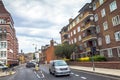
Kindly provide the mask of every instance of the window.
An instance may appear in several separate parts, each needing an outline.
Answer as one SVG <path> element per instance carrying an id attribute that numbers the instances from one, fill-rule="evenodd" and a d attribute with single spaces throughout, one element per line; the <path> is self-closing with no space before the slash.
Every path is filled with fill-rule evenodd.
<path id="1" fill-rule="evenodd" d="M 93 10 L 97 9 L 96 8 L 96 3 L 93 3 Z"/>
<path id="2" fill-rule="evenodd" d="M 6 51 L 1 51 L 0 53 L 0 57 L 6 57 Z"/>
<path id="3" fill-rule="evenodd" d="M 95 22 L 98 21 L 98 14 L 95 14 L 94 17 L 95 18 Z"/>
<path id="4" fill-rule="evenodd" d="M 7 48 L 7 46 L 6 42 L 0 42 L 0 48 Z"/>
<path id="5" fill-rule="evenodd" d="M 5 24 L 6 22 L 4 19 L 0 19 L 0 24 Z"/>
<path id="6" fill-rule="evenodd" d="M 103 4 L 104 0 L 99 0 L 100 5 Z"/>
<path id="7" fill-rule="evenodd" d="M 115 34 L 115 39 L 116 41 L 120 41 L 120 31 L 118 32 L 113 33 Z"/>
<path id="8" fill-rule="evenodd" d="M 76 34 L 76 30 L 73 31 L 74 35 Z"/>
<path id="9" fill-rule="evenodd" d="M 106 20 L 103 24 L 104 30 L 107 30 L 108 29 L 108 25 Z"/>
<path id="10" fill-rule="evenodd" d="M 80 32 L 80 26 L 76 29 L 78 29 L 78 32 Z"/>
<path id="11" fill-rule="evenodd" d="M 75 22 L 73 22 L 73 28 L 75 26 Z"/>
<path id="12" fill-rule="evenodd" d="M 112 18 L 112 22 L 113 26 L 116 26 L 120 24 L 120 19 L 118 14 L 117 16 L 116 16 Z"/>
<path id="13" fill-rule="evenodd" d="M 77 21 L 78 24 L 80 20 L 78 16 Z"/>
<path id="14" fill-rule="evenodd" d="M 106 44 L 109 44 L 110 42 L 110 36 L 108 35 L 105 36 Z"/>
<path id="15" fill-rule="evenodd" d="M 71 31 L 71 35 L 72 37 L 72 33 Z"/>
<path id="16" fill-rule="evenodd" d="M 79 39 L 77 40 L 81 41 L 81 35 L 79 35 Z"/>
<path id="17" fill-rule="evenodd" d="M 110 9 L 111 12 L 115 10 L 116 9 L 117 9 L 116 1 L 115 0 L 109 5 Z"/>
<path id="18" fill-rule="evenodd" d="M 100 26 L 98 24 L 96 27 L 96 32 L 99 33 L 100 33 Z"/>
<path id="19" fill-rule="evenodd" d="M 98 45 L 101 46 L 102 44 L 102 38 L 99 37 L 98 40 Z"/>
<path id="20" fill-rule="evenodd" d="M 118 52 L 118 56 L 120 57 L 120 47 L 117 48 Z"/>
<path id="21" fill-rule="evenodd" d="M 87 43 L 85 41 L 84 46 L 86 49 L 87 47 Z"/>
<path id="22" fill-rule="evenodd" d="M 108 49 L 108 57 L 113 57 L 112 49 Z"/>
<path id="23" fill-rule="evenodd" d="M 74 40 L 75 44 L 77 41 L 75 37 Z"/>
<path id="24" fill-rule="evenodd" d="M 100 56 L 104 56 L 104 50 L 102 51 L 100 51 Z"/>
<path id="25" fill-rule="evenodd" d="M 71 42 L 73 45 L 73 40 Z"/>
<path id="26" fill-rule="evenodd" d="M 102 9 L 101 12 L 101 16 L 104 17 L 106 15 L 105 10 L 106 9 Z"/>

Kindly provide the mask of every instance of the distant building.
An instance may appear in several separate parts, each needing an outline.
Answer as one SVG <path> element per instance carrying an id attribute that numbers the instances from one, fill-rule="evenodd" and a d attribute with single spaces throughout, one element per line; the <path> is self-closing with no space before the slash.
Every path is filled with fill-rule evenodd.
<path id="1" fill-rule="evenodd" d="M 2 1 L 3 0 L 0 0 L 0 61 L 4 62 L 6 65 L 14 65 L 18 64 L 17 56 L 18 52 L 18 41 L 16 37 L 16 32 L 15 31 L 14 24 L 11 14 L 6 10 Z"/>
<path id="2" fill-rule="evenodd" d="M 56 59 L 55 53 L 54 52 L 55 48 L 54 43 L 55 43 L 53 39 L 50 41 L 50 45 L 47 45 L 41 48 L 44 48 L 40 50 L 42 50 L 43 58 L 44 62 L 45 60 L 45 63 L 49 63 L 50 60 L 52 60 Z"/>
<path id="3" fill-rule="evenodd" d="M 120 0 L 92 0 L 91 3 L 87 3 L 79 10 L 79 14 L 73 19 L 71 19 L 69 20 L 69 24 L 62 28 L 60 32 L 61 36 L 61 41 L 62 43 L 66 42 L 70 44 L 77 44 L 79 48 L 79 53 L 75 54 L 78 57 L 82 57 L 91 56 L 91 53 L 94 47 L 95 52 L 95 54 L 104 56 L 108 59 L 106 60 L 115 61 L 120 60 L 120 4 L 119 6 Z"/>
<path id="4" fill-rule="evenodd" d="M 19 53 L 18 56 L 19 64 L 24 64 L 26 62 L 26 58 L 25 54 L 21 53 Z"/>

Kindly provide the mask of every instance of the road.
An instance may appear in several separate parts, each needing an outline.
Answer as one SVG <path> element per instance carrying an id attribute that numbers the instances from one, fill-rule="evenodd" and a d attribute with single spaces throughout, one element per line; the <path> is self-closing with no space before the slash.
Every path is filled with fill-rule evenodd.
<path id="1" fill-rule="evenodd" d="M 18 67 L 16 71 L 16 74 L 10 76 L 2 77 L 1 76 L 0 80 L 120 80 L 120 78 L 110 76 L 98 74 L 86 72 L 78 70 L 72 70 L 72 72 L 70 76 L 62 76 L 56 77 L 50 74 L 49 75 L 48 66 L 44 65 L 41 65 L 40 68 L 41 70 L 36 72 L 33 68 L 26 68 L 25 65 L 21 65 L 23 66 Z"/>

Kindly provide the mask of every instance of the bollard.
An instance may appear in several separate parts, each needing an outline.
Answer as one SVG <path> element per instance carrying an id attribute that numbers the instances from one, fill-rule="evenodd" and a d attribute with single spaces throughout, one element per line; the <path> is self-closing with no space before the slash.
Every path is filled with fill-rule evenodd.
<path id="1" fill-rule="evenodd" d="M 35 65 L 35 70 L 38 71 L 39 69 L 38 64 Z"/>
<path id="2" fill-rule="evenodd" d="M 10 75 L 12 75 L 12 71 L 10 69 L 9 74 Z"/>

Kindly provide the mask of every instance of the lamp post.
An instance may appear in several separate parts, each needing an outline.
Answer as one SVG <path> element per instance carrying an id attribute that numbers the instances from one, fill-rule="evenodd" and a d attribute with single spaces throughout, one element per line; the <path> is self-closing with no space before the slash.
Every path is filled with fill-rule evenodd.
<path id="1" fill-rule="evenodd" d="M 96 47 L 91 47 L 92 59 L 92 61 L 93 71 L 95 71 L 95 67 L 94 60 L 94 56 L 93 58 L 95 51 L 96 53 Z M 92 17 L 91 15 L 90 20 L 93 21 L 94 19 L 93 15 Z"/>

